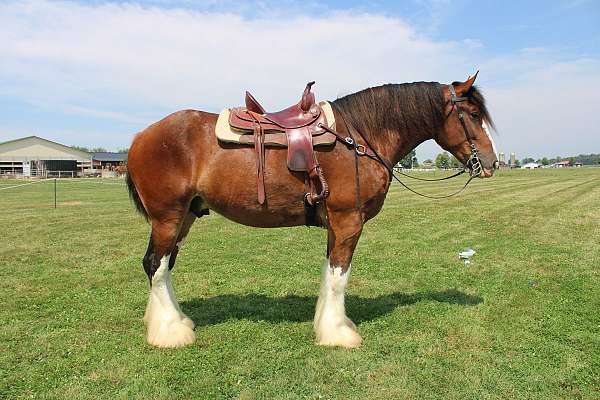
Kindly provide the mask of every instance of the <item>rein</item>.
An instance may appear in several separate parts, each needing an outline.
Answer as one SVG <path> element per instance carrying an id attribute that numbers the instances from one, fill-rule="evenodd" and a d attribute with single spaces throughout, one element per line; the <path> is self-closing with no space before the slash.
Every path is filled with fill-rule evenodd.
<path id="1" fill-rule="evenodd" d="M 475 144 L 464 119 L 464 114 L 458 103 L 469 100 L 467 97 L 458 97 L 453 86 L 449 85 L 451 97 L 451 101 L 456 109 L 467 140 L 471 148 L 471 154 L 466 164 L 470 169 L 470 177 L 462 188 L 455 192 L 441 196 L 434 196 L 421 193 L 413 189 L 408 186 L 398 178 L 394 171 L 378 153 L 365 137 L 352 124 L 347 122 L 342 112 L 339 112 L 349 133 L 349 137 L 345 137 L 334 130 L 322 124 L 317 126 L 332 134 L 341 142 L 353 148 L 357 156 L 366 156 L 382 164 L 390 174 L 389 181 L 393 178 L 398 182 L 406 189 L 413 193 L 426 198 L 435 199 L 443 199 L 455 196 L 463 192 L 472 180 L 477 176 L 481 174 L 482 167 Z M 401 175 L 417 180 L 426 181 L 441 181 L 454 178 L 468 171 L 464 168 L 456 174 L 450 176 L 436 179 L 426 179 L 413 176 L 400 172 Z M 357 143 L 352 136 L 350 127 L 358 134 L 366 144 L 366 146 Z"/>

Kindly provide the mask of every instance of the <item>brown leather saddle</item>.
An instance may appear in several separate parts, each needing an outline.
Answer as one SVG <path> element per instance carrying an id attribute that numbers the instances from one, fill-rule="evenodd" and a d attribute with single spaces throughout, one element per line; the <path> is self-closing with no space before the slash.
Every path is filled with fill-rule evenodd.
<path id="1" fill-rule="evenodd" d="M 329 194 L 328 186 L 319 165 L 313 147 L 323 143 L 330 143 L 329 133 L 320 127 L 327 125 L 325 114 L 321 108 L 315 101 L 315 97 L 310 88 L 315 82 L 308 83 L 299 102 L 281 111 L 272 113 L 266 111 L 254 97 L 247 91 L 245 100 L 246 106 L 230 109 L 229 124 L 233 130 L 248 132 L 248 135 L 242 135 L 240 142 L 254 145 L 256 153 L 258 203 L 264 204 L 265 196 L 264 170 L 265 166 L 265 144 L 277 145 L 287 147 L 287 166 L 292 171 L 305 172 L 307 176 L 307 185 L 309 189 L 304 199 L 309 205 L 313 205 L 325 199 Z"/>

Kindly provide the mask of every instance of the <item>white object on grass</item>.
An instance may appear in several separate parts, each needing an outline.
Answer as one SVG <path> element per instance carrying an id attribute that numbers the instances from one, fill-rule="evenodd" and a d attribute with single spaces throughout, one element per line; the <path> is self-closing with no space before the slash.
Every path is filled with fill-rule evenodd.
<path id="1" fill-rule="evenodd" d="M 470 264 L 470 262 L 469 258 L 473 256 L 473 255 L 477 253 L 472 249 L 471 248 L 467 248 L 467 249 L 461 252 L 459 252 L 459 259 L 464 260 L 465 265 Z"/>

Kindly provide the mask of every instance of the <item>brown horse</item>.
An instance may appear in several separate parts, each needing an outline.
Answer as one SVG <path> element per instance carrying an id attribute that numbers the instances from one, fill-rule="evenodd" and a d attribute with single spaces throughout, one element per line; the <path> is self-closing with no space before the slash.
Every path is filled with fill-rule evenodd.
<path id="1" fill-rule="evenodd" d="M 305 222 L 303 199 L 306 187 L 303 174 L 289 171 L 286 166 L 286 149 L 268 148 L 266 152 L 265 177 L 266 201 L 262 205 L 257 202 L 255 152 L 253 147 L 219 142 L 215 135 L 216 114 L 192 110 L 177 112 L 150 126 L 135 137 L 129 151 L 127 180 L 131 196 L 137 207 L 151 223 L 151 234 L 143 265 L 150 281 L 150 296 L 145 316 L 148 343 L 161 347 L 175 347 L 190 344 L 195 340 L 194 323 L 181 311 L 175 298 L 170 276 L 178 250 L 195 220 L 212 210 L 235 222 L 255 227 L 302 226 Z M 337 131 L 341 136 L 353 135 L 357 142 L 381 157 L 388 167 L 394 165 L 421 142 L 432 139 L 463 162 L 478 177 L 490 177 L 497 165 L 495 150 L 485 125 L 493 127 L 483 96 L 474 85 L 475 77 L 449 85 L 422 82 L 374 87 L 340 98 L 331 103 L 335 117 Z M 316 306 L 314 329 L 318 345 L 356 347 L 363 341 L 354 324 L 345 314 L 344 294 L 350 273 L 352 256 L 365 223 L 381 211 L 391 180 L 389 169 L 371 157 L 358 157 L 356 149 L 339 142 L 334 145 L 317 149 L 317 158 L 329 184 L 330 196 L 316 206 L 319 224 L 328 230 L 327 256 L 323 269 L 320 293 Z M 474 148 L 479 159 L 476 170 L 473 162 Z"/>

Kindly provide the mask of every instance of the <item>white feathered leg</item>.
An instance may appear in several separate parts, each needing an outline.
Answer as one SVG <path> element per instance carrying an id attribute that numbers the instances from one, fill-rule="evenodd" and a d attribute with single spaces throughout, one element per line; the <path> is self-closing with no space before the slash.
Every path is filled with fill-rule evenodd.
<path id="1" fill-rule="evenodd" d="M 341 267 L 331 267 L 328 258 L 324 264 L 319 297 L 317 303 L 314 321 L 314 329 L 318 344 L 328 346 L 339 346 L 351 348 L 357 347 L 361 344 L 362 340 L 361 336 L 357 333 L 355 324 L 346 316 L 344 302 L 345 290 L 350 273 L 350 266 L 344 274 Z"/>
<path id="2" fill-rule="evenodd" d="M 194 322 L 182 312 L 177 302 L 171 281 L 171 272 L 168 267 L 169 263 L 170 255 L 166 255 L 161 260 L 160 265 L 152 279 L 152 286 L 144 320 L 147 325 L 147 340 L 149 344 L 159 347 L 181 347 L 195 342 Z"/>

